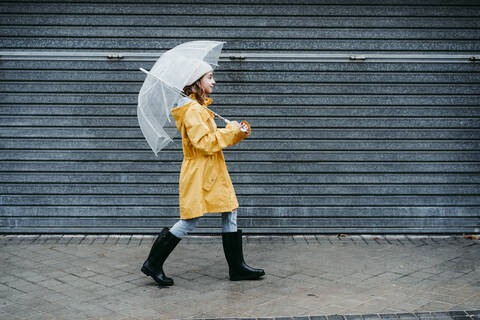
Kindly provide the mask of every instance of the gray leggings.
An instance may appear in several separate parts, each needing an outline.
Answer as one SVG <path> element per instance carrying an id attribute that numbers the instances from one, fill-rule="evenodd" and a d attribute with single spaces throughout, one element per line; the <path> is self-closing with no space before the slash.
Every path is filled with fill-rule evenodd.
<path id="1" fill-rule="evenodd" d="M 201 217 L 196 218 L 188 219 L 183 220 L 181 219 L 170 228 L 170 232 L 178 238 L 182 238 L 186 236 L 188 232 L 192 231 L 198 223 Z M 226 212 L 222 213 L 222 232 L 237 232 L 237 211 L 235 210 L 231 212 Z"/>

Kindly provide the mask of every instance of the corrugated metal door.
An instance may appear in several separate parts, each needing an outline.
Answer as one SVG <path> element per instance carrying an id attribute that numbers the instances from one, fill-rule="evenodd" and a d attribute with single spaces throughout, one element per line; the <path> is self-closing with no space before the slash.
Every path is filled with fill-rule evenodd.
<path id="1" fill-rule="evenodd" d="M 216 76 L 217 84 L 212 109 L 227 117 L 251 122 L 254 135 L 235 147 L 224 151 L 240 202 L 239 225 L 248 233 L 389 233 L 480 232 L 480 76 L 480 8 L 475 1 L 433 1 L 397 0 L 390 5 L 369 1 L 235 1 L 228 4 L 213 0 L 205 2 L 180 1 L 176 4 L 111 1 L 64 2 L 1 2 L 0 113 L 0 232 L 129 232 L 148 233 L 173 224 L 178 218 L 178 177 L 182 156 L 178 140 L 156 158 L 149 149 L 139 129 L 136 117 L 136 98 L 144 77 L 138 67 L 149 69 L 160 53 L 182 42 L 199 39 L 227 41 Z M 207 215 L 195 232 L 219 232 L 219 214 Z"/>

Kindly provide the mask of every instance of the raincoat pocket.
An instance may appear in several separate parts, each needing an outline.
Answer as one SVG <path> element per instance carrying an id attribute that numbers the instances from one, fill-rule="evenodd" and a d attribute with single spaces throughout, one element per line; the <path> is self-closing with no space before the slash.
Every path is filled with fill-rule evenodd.
<path id="1" fill-rule="evenodd" d="M 206 191 L 210 191 L 217 179 L 218 174 L 218 170 L 216 169 L 216 165 L 213 160 L 215 160 L 213 158 L 208 160 L 204 167 L 203 178 L 204 176 L 202 188 Z"/>
<path id="2" fill-rule="evenodd" d="M 217 174 L 216 173 L 212 173 L 206 178 L 203 184 L 203 189 L 208 192 L 209 191 L 210 191 L 213 185 L 214 185 L 217 178 Z"/>

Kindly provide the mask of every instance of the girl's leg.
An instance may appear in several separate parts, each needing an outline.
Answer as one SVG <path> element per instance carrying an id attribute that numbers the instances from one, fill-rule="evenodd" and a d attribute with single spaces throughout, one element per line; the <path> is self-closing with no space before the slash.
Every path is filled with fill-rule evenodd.
<path id="1" fill-rule="evenodd" d="M 237 210 L 233 210 L 232 212 L 226 212 L 222 213 L 222 232 L 236 232 L 237 230 Z"/>
<path id="2" fill-rule="evenodd" d="M 194 218 L 186 220 L 180 220 L 176 223 L 170 228 L 170 232 L 178 238 L 181 239 L 184 237 L 197 226 L 199 219 L 201 218 L 197 217 L 199 218 Z"/>
<path id="3" fill-rule="evenodd" d="M 235 210 L 231 212 L 226 212 L 222 214 L 222 220 L 223 224 L 222 231 L 222 237 L 223 247 L 226 259 L 229 266 L 229 275 L 231 280 L 250 280 L 259 278 L 265 274 L 264 269 L 256 269 L 249 266 L 244 262 L 242 243 L 242 230 L 237 230 L 237 211 Z"/>
<path id="4" fill-rule="evenodd" d="M 183 220 L 178 221 L 170 230 L 166 227 L 165 227 L 155 241 L 151 249 L 149 256 L 142 266 L 141 271 L 147 275 L 152 277 L 157 283 L 164 286 L 173 285 L 174 283 L 173 279 L 166 276 L 163 270 L 163 265 L 166 259 L 183 237 L 189 232 L 194 229 L 198 222 L 199 218 L 193 218 L 195 219 Z"/>

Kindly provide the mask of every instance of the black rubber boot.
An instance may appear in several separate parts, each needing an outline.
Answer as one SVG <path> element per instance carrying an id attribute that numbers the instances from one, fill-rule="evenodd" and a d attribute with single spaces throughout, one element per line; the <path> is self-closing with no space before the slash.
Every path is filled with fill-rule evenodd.
<path id="1" fill-rule="evenodd" d="M 180 241 L 181 239 L 177 237 L 170 233 L 168 228 L 164 228 L 158 236 L 153 244 L 148 257 L 142 266 L 141 271 L 148 276 L 151 276 L 159 285 L 166 286 L 170 286 L 174 284 L 173 279 L 166 276 L 163 271 L 163 264 L 166 259 Z"/>
<path id="2" fill-rule="evenodd" d="M 251 267 L 246 264 L 243 257 L 242 240 L 242 230 L 237 230 L 237 232 L 227 232 L 222 233 L 222 237 L 223 247 L 226 259 L 229 266 L 229 274 L 230 280 L 234 281 L 245 280 L 252 280 L 257 279 L 265 274 L 264 269 L 256 269 Z"/>

